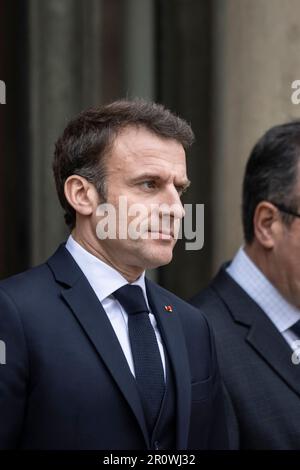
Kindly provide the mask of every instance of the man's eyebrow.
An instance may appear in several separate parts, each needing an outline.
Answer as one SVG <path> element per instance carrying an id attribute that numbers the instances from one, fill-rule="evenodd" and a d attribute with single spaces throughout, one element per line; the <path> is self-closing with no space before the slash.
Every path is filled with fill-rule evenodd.
<path id="1" fill-rule="evenodd" d="M 163 180 L 162 176 L 158 174 L 150 173 L 144 173 L 134 178 L 133 179 L 134 182 L 144 180 L 155 180 L 155 181 L 159 180 Z M 186 189 L 190 186 L 191 182 L 190 180 L 186 179 L 185 179 L 175 185 L 177 186 L 181 186 L 185 189 Z"/>
<path id="2" fill-rule="evenodd" d="M 160 176 L 162 175 L 151 173 L 143 173 L 133 178 L 133 181 L 148 180 L 148 179 L 157 180 L 164 179 Z"/>

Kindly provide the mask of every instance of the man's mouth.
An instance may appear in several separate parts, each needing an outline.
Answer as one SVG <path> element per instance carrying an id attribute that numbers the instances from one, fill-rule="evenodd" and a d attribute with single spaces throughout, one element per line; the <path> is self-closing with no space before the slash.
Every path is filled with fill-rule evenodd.
<path id="1" fill-rule="evenodd" d="M 172 231 L 158 230 L 159 231 L 148 230 L 148 233 L 150 233 L 150 238 L 157 239 L 167 240 L 171 240 L 174 239 L 174 234 Z"/>

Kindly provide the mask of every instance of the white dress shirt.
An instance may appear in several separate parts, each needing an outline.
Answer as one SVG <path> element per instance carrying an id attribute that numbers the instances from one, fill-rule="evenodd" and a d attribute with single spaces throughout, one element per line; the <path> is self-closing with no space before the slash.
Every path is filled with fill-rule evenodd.
<path id="1" fill-rule="evenodd" d="M 134 366 L 129 337 L 128 330 L 128 315 L 125 311 L 120 303 L 111 294 L 129 282 L 116 270 L 90 253 L 74 240 L 74 238 L 70 235 L 66 243 L 66 248 L 70 253 L 86 277 L 88 281 L 102 305 L 109 319 L 120 344 L 127 361 L 132 374 L 135 375 Z M 148 307 L 150 312 L 149 317 L 152 325 L 154 329 L 158 344 L 164 370 L 166 375 L 164 350 L 160 334 L 157 325 L 155 317 L 151 312 L 147 297 L 145 283 L 145 272 L 132 284 L 141 287 Z"/>
<path id="2" fill-rule="evenodd" d="M 226 270 L 227 272 L 240 286 L 261 308 L 270 319 L 283 336 L 293 350 L 298 346 L 294 343 L 298 338 L 290 329 L 300 318 L 300 310 L 288 302 L 272 284 L 251 260 L 242 247 L 241 247 L 235 256 L 233 260 Z"/>

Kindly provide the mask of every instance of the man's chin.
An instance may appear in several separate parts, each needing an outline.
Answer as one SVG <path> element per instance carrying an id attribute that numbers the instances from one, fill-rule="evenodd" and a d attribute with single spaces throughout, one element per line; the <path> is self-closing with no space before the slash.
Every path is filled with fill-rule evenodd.
<path id="1" fill-rule="evenodd" d="M 147 265 L 146 269 L 154 269 L 168 264 L 172 261 L 173 255 L 172 251 L 168 252 L 170 253 L 153 253 L 152 256 L 148 257 L 147 261 Z"/>

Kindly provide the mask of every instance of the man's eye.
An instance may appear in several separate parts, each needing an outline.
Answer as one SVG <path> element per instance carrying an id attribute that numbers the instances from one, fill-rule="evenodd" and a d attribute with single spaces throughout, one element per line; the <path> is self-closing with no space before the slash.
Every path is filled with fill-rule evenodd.
<path id="1" fill-rule="evenodd" d="M 146 189 L 153 189 L 157 186 L 156 185 L 155 181 L 149 180 L 145 181 L 140 184 Z"/>

